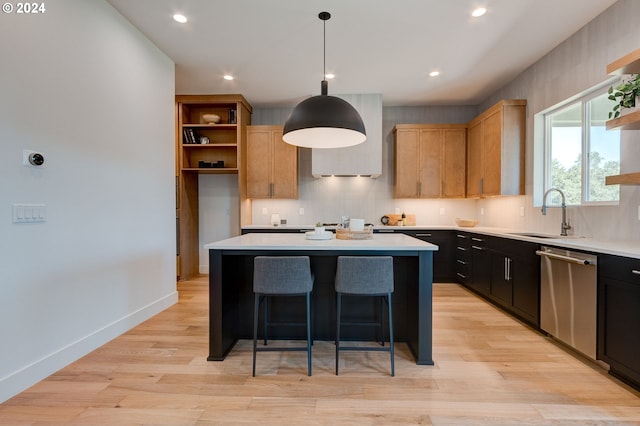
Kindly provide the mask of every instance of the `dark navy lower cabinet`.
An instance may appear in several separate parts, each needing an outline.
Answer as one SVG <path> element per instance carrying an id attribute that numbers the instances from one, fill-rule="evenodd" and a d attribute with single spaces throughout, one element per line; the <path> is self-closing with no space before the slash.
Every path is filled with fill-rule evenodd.
<path id="1" fill-rule="evenodd" d="M 609 255 L 599 255 L 598 260 L 598 358 L 610 365 L 610 373 L 640 390 L 640 259 L 635 259 Z"/>
<path id="2" fill-rule="evenodd" d="M 433 282 L 437 283 L 456 282 L 456 275 L 454 269 L 454 244 L 452 239 L 454 235 L 454 231 L 444 230 L 396 230 L 396 232 L 400 232 L 413 237 L 433 244 L 439 247 L 438 251 L 433 252 Z"/>

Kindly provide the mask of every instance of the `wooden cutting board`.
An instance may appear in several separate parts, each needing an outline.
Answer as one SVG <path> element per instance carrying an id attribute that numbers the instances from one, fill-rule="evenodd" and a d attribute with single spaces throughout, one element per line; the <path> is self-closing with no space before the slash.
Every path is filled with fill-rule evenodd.
<path id="1" fill-rule="evenodd" d="M 402 215 L 400 214 L 385 214 L 388 218 L 389 216 L 389 221 L 388 225 L 391 226 L 398 226 Z M 415 226 L 416 224 L 416 218 L 415 214 L 406 214 L 405 222 L 405 226 Z"/>

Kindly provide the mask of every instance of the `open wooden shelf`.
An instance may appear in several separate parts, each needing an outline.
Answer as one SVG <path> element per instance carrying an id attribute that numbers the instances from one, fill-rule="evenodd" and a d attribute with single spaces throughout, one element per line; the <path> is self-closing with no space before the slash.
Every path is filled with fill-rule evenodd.
<path id="1" fill-rule="evenodd" d="M 636 74 L 640 73 L 640 49 L 636 49 L 636 50 L 630 53 L 607 65 L 607 73 L 611 75 Z"/>
<path id="2" fill-rule="evenodd" d="M 640 172 L 633 172 L 635 173 L 630 173 L 618 175 L 608 176 L 605 179 L 605 185 L 624 184 L 640 184 Z"/>
<path id="3" fill-rule="evenodd" d="M 612 130 L 616 129 L 619 130 L 640 130 L 640 110 L 636 111 L 617 118 L 606 121 L 606 130 Z"/>
<path id="4" fill-rule="evenodd" d="M 640 74 L 640 48 L 607 65 L 607 73 L 611 75 L 636 74 Z M 639 110 L 606 122 L 606 129 L 611 130 L 615 129 L 620 130 L 640 130 L 640 110 Z M 605 178 L 605 185 L 614 185 L 618 184 L 635 185 L 640 184 L 640 172 L 631 173 L 609 176 Z"/>

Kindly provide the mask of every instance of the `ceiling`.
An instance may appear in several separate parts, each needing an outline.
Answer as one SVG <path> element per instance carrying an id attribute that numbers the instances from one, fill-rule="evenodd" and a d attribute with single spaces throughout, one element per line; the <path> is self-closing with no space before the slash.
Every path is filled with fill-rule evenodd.
<path id="1" fill-rule="evenodd" d="M 309 96 L 319 94 L 323 71 L 323 22 L 318 17 L 318 12 L 327 11 L 333 16 L 326 23 L 326 72 L 336 74 L 329 82 L 329 94 L 382 93 L 384 106 L 451 105 L 475 105 L 520 73 L 611 5 L 617 0 L 259 0 L 107 0 L 176 63 L 176 94 L 210 94 L 241 93 L 255 107 L 290 107 Z M 471 18 L 471 11 L 482 5 L 489 10 L 482 18 Z M 186 24 L 176 23 L 172 17 L 177 12 L 189 18 Z M 428 77 L 432 70 L 441 71 L 440 77 Z M 236 77 L 233 81 L 223 80 L 225 73 Z"/>

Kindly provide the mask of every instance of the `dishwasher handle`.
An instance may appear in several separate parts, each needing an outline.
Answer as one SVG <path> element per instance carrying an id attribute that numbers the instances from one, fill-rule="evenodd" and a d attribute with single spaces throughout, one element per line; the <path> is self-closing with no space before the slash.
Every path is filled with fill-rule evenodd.
<path id="1" fill-rule="evenodd" d="M 561 260 L 572 263 L 583 265 L 589 265 L 593 264 L 591 261 L 558 254 L 546 252 L 547 251 L 536 250 L 536 254 L 540 256 L 545 256 L 554 259 Z"/>

